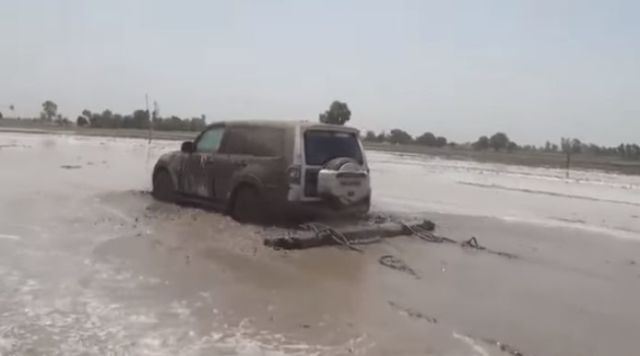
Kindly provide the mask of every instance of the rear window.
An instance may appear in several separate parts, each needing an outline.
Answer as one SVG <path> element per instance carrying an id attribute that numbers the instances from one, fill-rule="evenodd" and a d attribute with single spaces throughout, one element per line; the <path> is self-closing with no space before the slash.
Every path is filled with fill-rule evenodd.
<path id="1" fill-rule="evenodd" d="M 322 165 L 335 158 L 342 157 L 346 157 L 354 159 L 361 164 L 363 163 L 362 154 L 358 140 L 354 133 L 349 133 L 336 131 L 310 130 L 305 132 L 304 136 L 305 140 L 305 156 L 307 165 Z"/>
<path id="2" fill-rule="evenodd" d="M 263 157 L 284 156 L 284 145 L 285 133 L 284 129 L 264 127 L 229 127 L 226 131 L 222 146 L 219 152 L 230 154 L 242 154 Z"/>

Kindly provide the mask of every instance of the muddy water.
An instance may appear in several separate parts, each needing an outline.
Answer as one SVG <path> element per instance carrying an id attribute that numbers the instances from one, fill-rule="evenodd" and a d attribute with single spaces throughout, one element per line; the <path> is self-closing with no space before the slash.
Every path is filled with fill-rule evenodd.
<path id="1" fill-rule="evenodd" d="M 141 140 L 38 135 L 0 134 L 0 355 L 49 354 L 230 355 L 510 355 L 510 347 L 498 347 L 497 340 L 526 355 L 637 355 L 637 332 L 640 328 L 640 243 L 640 179 L 594 172 L 575 172 L 567 179 L 563 171 L 440 160 L 423 157 L 371 153 L 376 211 L 425 215 L 437 222 L 438 232 L 461 241 L 475 235 L 483 246 L 519 255 L 515 260 L 453 245 L 434 245 L 412 238 L 399 238 L 364 247 L 363 255 L 335 247 L 288 252 L 264 249 L 261 237 L 282 231 L 241 225 L 220 214 L 154 202 L 149 195 L 149 178 L 154 161 L 161 153 L 179 146 L 174 142 L 155 142 L 150 145 Z M 388 254 L 399 257 L 418 277 L 379 265 L 378 258 Z"/>

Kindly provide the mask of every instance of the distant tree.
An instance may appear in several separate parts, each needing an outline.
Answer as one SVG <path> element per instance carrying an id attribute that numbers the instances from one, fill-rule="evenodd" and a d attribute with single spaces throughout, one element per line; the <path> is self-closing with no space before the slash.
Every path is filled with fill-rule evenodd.
<path id="1" fill-rule="evenodd" d="M 170 118 L 166 120 L 168 122 L 167 129 L 167 130 L 174 131 L 178 131 L 186 129 L 184 124 L 183 126 L 183 122 L 179 117 L 175 116 L 171 116 Z"/>
<path id="2" fill-rule="evenodd" d="M 189 130 L 192 131 L 202 131 L 206 126 L 206 116 L 202 114 L 200 118 L 192 118 L 189 123 Z"/>
<path id="3" fill-rule="evenodd" d="M 364 136 L 364 141 L 371 142 L 376 142 L 377 140 L 377 135 L 372 131 L 367 131 L 365 137 Z"/>
<path id="4" fill-rule="evenodd" d="M 565 153 L 581 153 L 583 148 L 583 146 L 582 142 L 578 139 L 565 138 L 561 138 L 561 143 L 560 147 L 562 152 Z"/>
<path id="5" fill-rule="evenodd" d="M 489 143 L 490 147 L 497 151 L 502 149 L 506 149 L 508 144 L 510 141 L 507 135 L 501 132 L 499 132 L 490 137 L 489 139 Z"/>
<path id="6" fill-rule="evenodd" d="M 1 111 L 0 114 L 0 119 L 3 119 L 3 115 Z"/>
<path id="7" fill-rule="evenodd" d="M 92 113 L 89 118 L 90 126 L 93 127 L 98 128 L 102 127 L 101 124 L 102 126 L 101 114 L 97 113 Z"/>
<path id="8" fill-rule="evenodd" d="M 46 100 L 42 105 L 43 110 L 42 110 L 41 114 L 41 118 L 42 118 L 48 121 L 52 121 L 56 116 L 58 107 L 53 101 L 49 100 Z"/>
<path id="9" fill-rule="evenodd" d="M 133 114 L 132 121 L 133 119 L 133 127 L 136 128 L 148 128 L 149 126 L 149 114 L 147 111 L 143 110 L 135 110 Z"/>
<path id="10" fill-rule="evenodd" d="M 79 115 L 76 120 L 76 125 L 79 127 L 84 127 L 88 125 L 89 123 L 89 122 L 85 116 Z"/>
<path id="11" fill-rule="evenodd" d="M 384 131 L 381 131 L 376 138 L 376 141 L 381 142 L 387 142 L 388 139 L 387 134 L 384 133 Z"/>
<path id="12" fill-rule="evenodd" d="M 487 150 L 490 146 L 490 141 L 488 137 L 486 136 L 481 136 L 476 142 L 471 145 L 477 150 Z"/>
<path id="13" fill-rule="evenodd" d="M 518 149 L 518 145 L 515 142 L 509 141 L 506 148 L 508 152 L 512 152 Z M 533 147 L 534 149 L 536 148 L 534 147 Z"/>
<path id="14" fill-rule="evenodd" d="M 636 160 L 640 159 L 640 146 L 637 144 L 634 144 L 630 145 L 630 153 L 629 151 L 630 158 L 636 159 Z"/>
<path id="15" fill-rule="evenodd" d="M 580 140 L 574 138 L 571 142 L 571 147 L 572 153 L 581 153 L 582 151 L 582 144 Z"/>
<path id="16" fill-rule="evenodd" d="M 425 132 L 420 136 L 416 138 L 416 143 L 418 144 L 432 147 L 437 145 L 437 141 L 436 137 L 433 133 L 429 132 Z"/>
<path id="17" fill-rule="evenodd" d="M 81 114 L 83 116 L 87 119 L 87 120 L 91 118 L 92 114 L 88 109 L 84 109 Z"/>
<path id="18" fill-rule="evenodd" d="M 321 123 L 330 124 L 343 125 L 350 120 L 351 112 L 345 102 L 335 101 L 331 104 L 330 109 L 319 115 L 319 120 Z"/>
<path id="19" fill-rule="evenodd" d="M 119 114 L 113 114 L 112 118 L 113 124 L 113 126 L 111 127 L 118 128 L 122 128 L 124 120 L 123 115 Z"/>
<path id="20" fill-rule="evenodd" d="M 100 127 L 107 128 L 117 128 L 117 127 L 114 122 L 114 116 L 112 111 L 108 109 L 105 109 L 100 116 Z"/>
<path id="21" fill-rule="evenodd" d="M 599 155 L 602 154 L 603 149 L 599 146 L 595 144 L 591 143 L 592 144 L 583 144 L 583 152 L 595 155 Z"/>
<path id="22" fill-rule="evenodd" d="M 111 120 L 113 117 L 113 112 L 111 110 L 107 109 L 105 109 L 102 113 L 102 118 L 106 120 L 107 121 Z"/>
<path id="23" fill-rule="evenodd" d="M 436 138 L 436 146 L 439 147 L 443 147 L 447 145 L 447 139 L 445 137 L 441 136 L 440 136 Z"/>
<path id="24" fill-rule="evenodd" d="M 390 143 L 397 144 L 407 144 L 412 142 L 413 140 L 412 136 L 406 132 L 400 129 L 395 129 L 391 130 L 389 135 L 387 139 Z"/>
<path id="25" fill-rule="evenodd" d="M 134 123 L 133 117 L 130 113 L 129 115 L 125 115 L 123 116 L 123 120 L 122 127 L 125 128 L 135 128 Z"/>

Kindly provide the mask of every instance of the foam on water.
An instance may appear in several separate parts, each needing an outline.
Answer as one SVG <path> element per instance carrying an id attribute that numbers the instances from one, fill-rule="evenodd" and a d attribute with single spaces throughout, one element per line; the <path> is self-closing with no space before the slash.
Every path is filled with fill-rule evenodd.
<path id="1" fill-rule="evenodd" d="M 248 319 L 244 319 L 237 325 L 228 325 L 216 320 L 214 312 L 206 331 L 200 330 L 192 314 L 194 301 L 174 300 L 164 309 L 156 307 L 127 306 L 115 302 L 101 293 L 102 288 L 84 288 L 70 281 L 54 287 L 0 265 L 0 277 L 2 281 L 0 296 L 4 301 L 0 331 L 0 354 L 22 354 L 30 350 L 50 354 L 82 354 L 163 355 L 175 354 L 188 355 L 214 354 L 255 355 L 327 355 L 338 354 L 349 348 L 359 355 L 366 345 L 366 335 L 353 339 L 344 345 L 332 346 L 313 345 L 288 341 L 284 335 L 261 332 L 253 327 Z M 126 289 L 157 285 L 158 281 L 135 277 L 129 272 L 114 272 L 111 266 L 105 264 L 85 263 L 86 267 L 106 286 Z"/>

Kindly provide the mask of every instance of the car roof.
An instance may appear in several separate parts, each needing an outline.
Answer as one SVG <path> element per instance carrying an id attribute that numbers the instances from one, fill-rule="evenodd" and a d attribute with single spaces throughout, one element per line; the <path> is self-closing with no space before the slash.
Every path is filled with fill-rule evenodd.
<path id="1" fill-rule="evenodd" d="M 224 121 L 213 123 L 207 126 L 208 127 L 222 126 L 227 127 L 252 127 L 259 128 L 263 127 L 287 129 L 288 128 L 294 128 L 299 127 L 303 129 L 311 129 L 339 131 L 358 133 L 358 129 L 346 126 L 326 124 L 315 122 L 296 120 L 287 121 L 285 120 L 242 120 L 240 121 Z"/>

